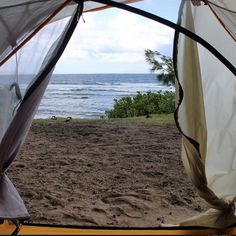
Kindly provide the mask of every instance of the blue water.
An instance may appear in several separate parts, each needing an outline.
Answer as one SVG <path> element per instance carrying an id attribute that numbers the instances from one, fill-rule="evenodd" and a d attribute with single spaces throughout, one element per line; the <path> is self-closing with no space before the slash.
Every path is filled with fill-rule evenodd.
<path id="1" fill-rule="evenodd" d="M 65 117 L 69 116 L 83 118 L 98 118 L 104 115 L 106 110 L 111 109 L 114 103 L 114 99 L 118 99 L 128 95 L 134 96 L 137 91 L 143 92 L 152 91 L 159 91 L 172 90 L 175 88 L 164 86 L 156 80 L 156 76 L 153 74 L 80 74 L 76 75 L 53 75 L 52 79 L 47 89 L 35 118 L 48 118 L 54 115 L 57 116 Z"/>

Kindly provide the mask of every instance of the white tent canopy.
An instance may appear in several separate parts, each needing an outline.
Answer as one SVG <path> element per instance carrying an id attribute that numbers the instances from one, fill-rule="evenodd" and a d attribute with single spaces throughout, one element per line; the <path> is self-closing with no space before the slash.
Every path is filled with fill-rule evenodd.
<path id="1" fill-rule="evenodd" d="M 201 216 L 182 222 L 183 225 L 200 225 L 216 227 L 224 227 L 236 222 L 235 211 L 236 183 L 235 179 L 236 175 L 236 104 L 235 99 L 236 89 L 235 70 L 236 60 L 235 51 L 236 25 L 236 0 L 230 0 L 191 0 L 182 0 L 180 8 L 178 24 L 174 24 L 154 15 L 130 7 L 124 4 L 135 2 L 135 0 L 121 0 L 117 1 L 103 0 L 90 1 L 54 0 L 2 0 L 0 4 L 0 30 L 1 34 L 0 43 L 0 173 L 0 219 L 27 219 L 29 215 L 19 195 L 6 174 L 7 169 L 16 156 L 29 130 L 32 120 L 48 84 L 55 65 L 63 52 L 77 24 L 82 12 L 101 10 L 105 8 L 107 3 L 160 22 L 176 29 L 174 48 L 174 59 L 177 81 L 176 89 L 179 96 L 179 104 L 175 114 L 177 126 L 183 135 L 182 156 L 187 171 L 193 183 L 203 198 L 211 205 L 212 209 Z"/>
<path id="2" fill-rule="evenodd" d="M 183 98 L 178 111 L 179 117 L 178 121 L 182 131 L 188 138 L 184 137 L 183 141 L 182 156 L 188 172 L 199 193 L 217 211 L 211 210 L 207 214 L 200 218 L 185 222 L 184 224 L 196 225 L 215 226 L 221 227 L 226 224 L 231 224 L 235 222 L 234 209 L 234 198 L 236 193 L 235 169 L 236 151 L 235 138 L 235 121 L 236 107 L 234 102 L 236 83 L 234 74 L 204 47 L 183 35 L 180 35 L 176 41 L 178 53 L 177 58 L 177 63 L 179 83 L 183 90 Z M 226 9 L 236 9 L 234 1 L 215 1 L 211 6 L 218 9 L 219 17 L 223 16 L 221 23 L 212 12 L 210 7 L 203 5 L 196 7 L 192 5 L 188 0 L 183 6 L 183 12 L 180 20 L 182 25 L 203 38 L 209 43 L 229 61 L 232 65 L 236 66 L 236 58 L 234 54 L 236 48 L 233 29 L 235 28 L 236 20 L 236 14 Z M 196 142 L 193 149 L 193 144 L 189 138 Z M 231 34 L 224 28 L 224 24 L 227 27 Z M 215 4 L 220 4 L 218 8 Z M 227 210 L 228 214 L 224 214 Z"/>

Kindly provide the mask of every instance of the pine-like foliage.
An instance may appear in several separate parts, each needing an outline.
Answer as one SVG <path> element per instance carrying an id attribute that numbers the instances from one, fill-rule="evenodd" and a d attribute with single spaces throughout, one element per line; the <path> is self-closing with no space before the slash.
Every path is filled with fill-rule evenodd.
<path id="1" fill-rule="evenodd" d="M 149 49 L 146 49 L 145 52 L 145 58 L 147 62 L 147 63 L 151 65 L 151 69 L 150 67 L 151 72 L 156 72 L 158 73 L 157 78 L 159 81 L 163 82 L 164 85 L 174 85 L 175 83 L 175 75 L 172 58 L 167 56 L 163 55 L 157 51 L 153 51 Z"/>

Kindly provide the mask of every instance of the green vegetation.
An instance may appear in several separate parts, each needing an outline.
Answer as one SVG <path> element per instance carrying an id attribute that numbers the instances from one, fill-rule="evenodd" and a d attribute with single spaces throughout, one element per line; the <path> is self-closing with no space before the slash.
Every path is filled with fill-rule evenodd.
<path id="1" fill-rule="evenodd" d="M 174 85 L 175 83 L 175 75 L 172 58 L 167 56 L 163 55 L 157 51 L 153 51 L 149 49 L 146 49 L 145 52 L 145 58 L 147 62 L 147 63 L 151 65 L 151 69 L 150 67 L 151 72 L 158 72 L 157 79 L 162 82 L 163 82 L 164 85 Z"/>
<path id="2" fill-rule="evenodd" d="M 173 92 L 167 91 L 163 93 L 161 92 L 149 92 L 142 94 L 139 92 L 137 92 L 137 95 L 133 97 L 129 96 L 124 97 L 118 100 L 116 98 L 114 104 L 113 109 L 106 111 L 106 114 L 108 118 L 122 118 L 143 116 L 147 116 L 147 117 L 151 114 L 173 113 L 175 109 L 175 95 Z"/>

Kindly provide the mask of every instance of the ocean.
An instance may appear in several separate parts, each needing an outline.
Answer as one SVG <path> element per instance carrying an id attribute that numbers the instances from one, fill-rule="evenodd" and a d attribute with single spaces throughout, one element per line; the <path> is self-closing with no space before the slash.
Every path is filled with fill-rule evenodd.
<path id="1" fill-rule="evenodd" d="M 114 99 L 118 99 L 128 95 L 133 96 L 139 91 L 142 93 L 149 91 L 160 91 L 170 90 L 174 91 L 173 87 L 164 86 L 156 80 L 156 75 L 152 74 L 65 74 L 67 75 L 59 74 L 53 75 L 53 76 L 42 100 L 35 118 L 50 118 L 51 116 L 64 117 L 70 116 L 76 118 L 98 118 L 105 115 L 105 111 L 111 109 L 114 103 Z"/>

